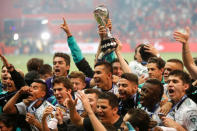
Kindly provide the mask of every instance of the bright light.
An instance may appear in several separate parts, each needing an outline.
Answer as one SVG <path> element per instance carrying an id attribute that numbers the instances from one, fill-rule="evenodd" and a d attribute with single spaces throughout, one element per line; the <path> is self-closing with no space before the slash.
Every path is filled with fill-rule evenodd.
<path id="1" fill-rule="evenodd" d="M 50 38 L 50 34 L 48 32 L 44 32 L 41 34 L 41 38 L 44 40 L 48 40 Z"/>
<path id="2" fill-rule="evenodd" d="M 13 37 L 14 40 L 18 40 L 19 38 L 19 34 L 17 33 L 15 33 Z"/>
<path id="3" fill-rule="evenodd" d="M 41 24 L 47 24 L 49 22 L 47 21 L 49 20 L 45 19 L 41 21 Z"/>

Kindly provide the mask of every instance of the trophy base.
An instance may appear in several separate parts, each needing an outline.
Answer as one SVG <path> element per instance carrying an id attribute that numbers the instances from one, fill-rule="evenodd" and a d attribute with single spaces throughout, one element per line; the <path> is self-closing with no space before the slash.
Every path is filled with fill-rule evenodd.
<path id="1" fill-rule="evenodd" d="M 115 38 L 108 38 L 110 39 L 102 40 L 101 43 L 101 50 L 102 52 L 106 52 L 108 50 L 113 50 L 114 51 L 116 49 L 117 45 L 115 41 Z"/>
<path id="2" fill-rule="evenodd" d="M 114 51 L 115 51 L 117 47 L 117 42 L 116 44 L 115 38 L 108 38 L 110 39 L 102 40 L 101 43 L 101 50 L 100 59 L 102 59 L 109 54 Z"/>

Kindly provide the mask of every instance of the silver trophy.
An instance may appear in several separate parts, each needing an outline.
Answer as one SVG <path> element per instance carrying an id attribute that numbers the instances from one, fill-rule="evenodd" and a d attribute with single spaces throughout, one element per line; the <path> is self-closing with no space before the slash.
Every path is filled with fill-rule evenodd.
<path id="1" fill-rule="evenodd" d="M 114 38 L 113 38 L 111 33 L 109 29 L 109 28 L 106 27 L 107 21 L 108 23 L 109 16 L 109 12 L 107 8 L 103 5 L 101 5 L 97 7 L 96 8 L 94 11 L 94 16 L 98 24 L 101 25 L 105 27 L 107 32 L 106 37 L 105 35 L 101 41 L 101 53 L 99 55 L 99 59 L 105 58 L 103 57 L 110 53 L 116 49 L 117 45 Z"/>

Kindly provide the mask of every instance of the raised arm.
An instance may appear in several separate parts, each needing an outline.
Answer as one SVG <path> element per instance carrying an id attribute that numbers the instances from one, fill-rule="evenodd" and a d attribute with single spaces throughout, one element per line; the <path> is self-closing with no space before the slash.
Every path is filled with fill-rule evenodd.
<path id="1" fill-rule="evenodd" d="M 160 57 L 159 51 L 151 44 L 148 44 L 144 46 L 144 48 L 146 51 L 146 52 L 150 53 L 155 56 Z"/>
<path id="2" fill-rule="evenodd" d="M 23 94 L 27 92 L 28 92 L 29 88 L 28 86 L 25 86 L 23 87 L 9 100 L 6 104 L 3 109 L 3 112 L 10 114 L 17 114 L 17 109 L 15 105 L 19 97 Z"/>
<path id="3" fill-rule="evenodd" d="M 197 79 L 197 66 L 196 66 L 192 57 L 191 52 L 189 46 L 189 42 L 188 42 L 190 35 L 190 31 L 189 27 L 186 27 L 185 31 L 187 32 L 185 33 L 183 33 L 179 31 L 175 31 L 173 35 L 174 35 L 174 39 L 179 42 L 182 43 L 182 58 L 185 66 L 191 75 L 194 79 Z"/>
<path id="4" fill-rule="evenodd" d="M 117 58 L 119 59 L 122 69 L 124 73 L 131 73 L 131 70 L 129 66 L 124 59 L 121 54 L 122 43 L 117 39 L 116 40 L 117 45 L 118 43 L 118 48 L 117 46 L 115 53 L 116 51 Z"/>
<path id="5" fill-rule="evenodd" d="M 16 71 L 13 65 L 9 63 L 7 59 L 1 54 L 0 53 L 0 57 L 6 67 L 10 73 L 13 80 L 18 91 L 21 87 L 22 87 L 26 85 L 24 78 L 20 75 L 20 73 Z"/>
<path id="6" fill-rule="evenodd" d="M 98 119 L 94 113 L 91 107 L 88 99 L 86 95 L 80 91 L 78 91 L 79 95 L 78 98 L 79 96 L 79 98 L 82 102 L 83 106 L 89 117 L 91 122 L 94 129 L 94 131 L 107 131 L 105 127 L 103 125 Z"/>
<path id="7" fill-rule="evenodd" d="M 97 51 L 96 55 L 94 56 L 96 56 L 95 59 L 95 63 L 99 60 L 105 60 L 111 63 L 115 58 L 115 56 L 114 51 L 109 54 L 105 56 L 102 56 L 101 53 L 101 42 L 105 36 L 106 36 L 107 32 L 106 28 L 103 26 L 99 25 L 98 28 L 98 32 L 100 39 L 99 45 Z M 109 28 L 110 33 L 112 29 L 112 23 L 111 19 L 108 19 L 108 23 L 106 25 L 107 28 Z"/>
<path id="8" fill-rule="evenodd" d="M 71 120 L 73 124 L 75 124 L 77 126 L 83 126 L 83 122 L 84 118 L 79 115 L 76 109 L 77 99 L 73 100 L 71 94 L 67 93 L 66 93 L 68 97 L 66 99 L 64 103 L 65 106 L 69 109 L 70 117 Z"/>
<path id="9" fill-rule="evenodd" d="M 63 18 L 64 23 L 60 25 L 62 26 L 61 27 L 66 33 L 68 40 L 67 38 L 68 45 L 70 49 L 73 59 L 73 60 L 75 63 L 78 69 L 84 73 L 87 77 L 91 77 L 92 79 L 93 75 L 93 71 L 91 67 L 82 54 L 81 50 L 78 45 L 75 39 L 72 35 L 68 25 L 66 22 L 65 18 Z"/>
<path id="10" fill-rule="evenodd" d="M 47 118 L 51 113 L 52 115 L 53 109 L 54 111 L 53 107 L 49 106 L 44 110 L 42 118 L 42 127 L 43 131 L 50 131 L 50 130 L 47 123 Z"/>

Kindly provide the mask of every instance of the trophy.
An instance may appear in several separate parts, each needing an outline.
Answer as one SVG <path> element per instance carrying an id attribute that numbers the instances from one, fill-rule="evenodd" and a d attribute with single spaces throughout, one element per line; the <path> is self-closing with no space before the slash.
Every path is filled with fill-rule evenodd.
<path id="1" fill-rule="evenodd" d="M 101 5 L 97 7 L 96 8 L 93 13 L 94 13 L 94 16 L 98 24 L 103 26 L 105 27 L 107 32 L 106 37 L 105 35 L 101 41 L 101 53 L 99 55 L 98 59 L 102 59 L 103 58 L 107 55 L 109 54 L 116 49 L 117 45 L 114 38 L 113 38 L 111 33 L 109 29 L 109 28 L 106 27 L 106 25 L 108 22 L 109 16 L 109 12 L 107 8 L 103 5 Z"/>

